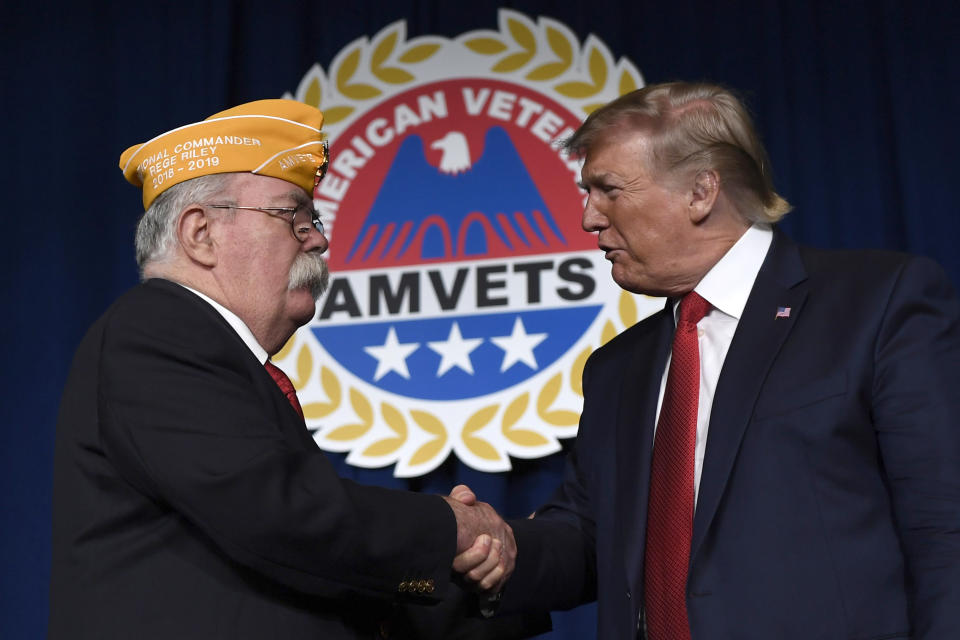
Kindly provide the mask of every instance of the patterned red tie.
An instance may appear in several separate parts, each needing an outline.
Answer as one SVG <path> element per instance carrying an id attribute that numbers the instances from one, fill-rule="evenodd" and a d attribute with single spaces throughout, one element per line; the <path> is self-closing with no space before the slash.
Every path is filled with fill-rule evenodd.
<path id="1" fill-rule="evenodd" d="M 645 610 L 648 640 L 690 640 L 690 633 L 685 596 L 694 514 L 694 463 L 700 378 L 700 365 L 697 323 L 705 316 L 711 305 L 695 292 L 690 292 L 681 300 L 679 317 L 673 342 L 671 362 L 656 432 L 652 460 L 645 555 Z"/>
<path id="2" fill-rule="evenodd" d="M 297 413 L 303 418 L 304 416 L 302 408 L 297 397 L 295 388 L 290 380 L 282 370 L 269 361 L 264 364 L 266 369 Z"/>

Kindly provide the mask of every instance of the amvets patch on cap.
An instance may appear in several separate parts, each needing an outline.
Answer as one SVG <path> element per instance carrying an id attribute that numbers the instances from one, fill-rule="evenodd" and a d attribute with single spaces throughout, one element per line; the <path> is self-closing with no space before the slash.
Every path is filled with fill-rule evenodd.
<path id="1" fill-rule="evenodd" d="M 319 176 L 323 176 L 328 160 L 327 149 L 320 130 L 323 122 L 323 114 L 314 107 L 293 100 L 271 99 L 251 102 L 217 113 L 202 121 L 176 128 L 141 144 L 130 147 L 120 157 L 119 165 L 128 181 L 143 190 L 143 202 L 145 210 L 160 193 L 177 184 L 193 178 L 217 173 L 246 172 L 279 178 L 296 184 L 311 194 Z"/>

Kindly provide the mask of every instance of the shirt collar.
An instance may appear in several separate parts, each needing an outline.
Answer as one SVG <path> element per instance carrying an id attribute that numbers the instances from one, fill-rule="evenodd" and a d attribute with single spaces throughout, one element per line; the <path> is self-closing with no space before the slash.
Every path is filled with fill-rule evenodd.
<path id="1" fill-rule="evenodd" d="M 742 314 L 758 273 L 771 244 L 773 234 L 769 225 L 761 224 L 753 224 L 707 273 L 697 285 L 694 290 L 710 303 L 712 307 L 723 313 L 739 320 Z"/>
<path id="2" fill-rule="evenodd" d="M 258 343 L 252 332 L 242 320 L 234 313 L 205 294 L 181 283 L 178 283 L 204 300 L 212 306 L 226 321 L 231 326 L 257 359 L 259 362 L 264 363 L 268 361 L 268 354 L 264 348 Z"/>

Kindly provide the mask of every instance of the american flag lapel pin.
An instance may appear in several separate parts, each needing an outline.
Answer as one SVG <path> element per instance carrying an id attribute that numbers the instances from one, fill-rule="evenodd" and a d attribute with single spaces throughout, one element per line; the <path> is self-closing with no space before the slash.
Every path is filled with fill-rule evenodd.
<path id="1" fill-rule="evenodd" d="M 778 307 L 775 315 L 775 319 L 782 318 L 789 318 L 791 311 L 791 307 Z"/>

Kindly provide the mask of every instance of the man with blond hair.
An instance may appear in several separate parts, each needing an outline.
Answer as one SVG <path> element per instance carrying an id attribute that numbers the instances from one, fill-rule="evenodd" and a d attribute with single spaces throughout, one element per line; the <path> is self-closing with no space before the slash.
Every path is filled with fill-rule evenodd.
<path id="1" fill-rule="evenodd" d="M 613 280 L 629 292 L 668 297 L 665 309 L 630 328 L 592 354 L 583 373 L 584 405 L 578 436 L 559 489 L 531 521 L 513 522 L 521 561 L 502 594 L 500 612 L 526 608 L 562 609 L 597 598 L 599 605 L 598 638 L 605 640 L 800 640 L 850 638 L 909 638 L 930 640 L 960 637 L 960 362 L 960 306 L 945 273 L 928 259 L 882 251 L 827 251 L 798 246 L 773 226 L 791 207 L 772 187 L 769 162 L 744 106 L 730 91 L 715 85 L 678 82 L 644 87 L 594 112 L 566 144 L 584 159 L 581 183 L 587 194 L 582 223 L 611 263 Z M 485 575 L 482 564 L 466 575 L 473 581 Z M 457 492 L 469 504 L 473 494 Z"/>
<path id="2" fill-rule="evenodd" d="M 136 250 L 144 282 L 120 298 L 94 325 L 79 346 L 61 403 L 55 455 L 50 639 L 231 640 L 403 637 L 444 638 L 447 619 L 399 615 L 404 605 L 459 601 L 452 576 L 455 554 L 472 546 L 494 577 L 480 586 L 494 589 L 512 570 L 516 551 L 510 529 L 487 504 L 466 505 L 448 498 L 364 486 L 339 478 L 306 429 L 293 384 L 269 359 L 313 313 L 328 278 L 323 254 L 328 244 L 311 196 L 327 165 L 327 150 L 321 134 L 322 114 L 311 106 L 287 100 L 266 100 L 241 105 L 131 147 L 119 159 L 126 179 L 143 190 L 145 212 L 137 229 Z M 502 637 L 495 627 L 483 627 L 478 636 Z"/>

